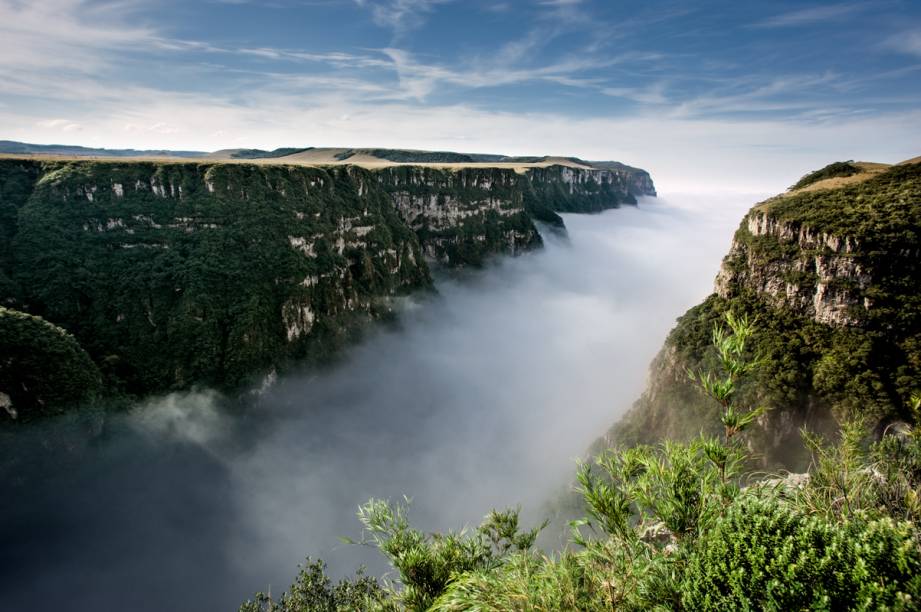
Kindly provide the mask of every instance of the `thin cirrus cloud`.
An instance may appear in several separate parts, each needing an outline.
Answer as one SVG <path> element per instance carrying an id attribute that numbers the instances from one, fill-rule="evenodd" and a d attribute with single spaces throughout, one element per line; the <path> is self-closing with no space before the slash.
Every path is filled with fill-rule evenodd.
<path id="1" fill-rule="evenodd" d="M 921 58 L 921 29 L 900 32 L 891 36 L 885 41 L 884 46 L 888 49 L 901 53 L 915 56 Z"/>
<path id="2" fill-rule="evenodd" d="M 849 17 L 870 9 L 872 4 L 864 2 L 859 3 L 846 3 L 826 5 L 818 5 L 790 11 L 773 16 L 758 22 L 755 26 L 766 28 L 793 27 L 815 24 L 822 24 L 832 22 Z"/>
<path id="3" fill-rule="evenodd" d="M 360 8 L 366 8 L 370 10 L 374 20 L 377 24 L 391 28 L 396 34 L 401 34 L 407 31 L 421 26 L 438 5 L 454 1 L 452 0 L 354 0 Z"/>
<path id="4" fill-rule="evenodd" d="M 400 0 L 354 0 L 347 2 L 276 0 L 271 6 L 247 0 L 164 3 L 151 0 L 46 0 L 41 3 L 0 0 L 0 137 L 46 143 L 70 139 L 97 146 L 207 150 L 235 146 L 273 148 L 281 146 L 383 146 L 614 158 L 645 165 L 678 185 L 726 181 L 722 166 L 736 166 L 732 177 L 762 190 L 789 185 L 792 163 L 813 165 L 836 159 L 875 157 L 887 162 L 914 156 L 921 82 L 914 78 L 921 49 L 920 11 L 903 3 L 851 3 L 751 5 L 727 2 L 718 10 L 704 10 L 667 1 L 618 6 L 591 0 L 492 1 Z M 848 41 L 847 46 L 824 44 L 818 32 Z"/>

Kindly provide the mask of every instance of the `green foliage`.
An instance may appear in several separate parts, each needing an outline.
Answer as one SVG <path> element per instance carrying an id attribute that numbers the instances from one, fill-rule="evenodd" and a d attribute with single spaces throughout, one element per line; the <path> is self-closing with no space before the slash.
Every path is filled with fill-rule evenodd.
<path id="1" fill-rule="evenodd" d="M 0 159 L 0 306 L 15 307 L 20 299 L 20 290 L 14 280 L 14 265 L 13 240 L 18 230 L 18 217 L 20 208 L 26 204 L 32 192 L 39 175 L 37 165 L 17 160 Z"/>
<path id="2" fill-rule="evenodd" d="M 835 177 L 845 177 L 854 175 L 863 172 L 861 168 L 855 165 L 851 160 L 847 162 L 835 162 L 826 166 L 821 169 L 808 174 L 803 177 L 794 185 L 789 189 L 794 190 L 802 188 L 822 180 Z"/>
<path id="3" fill-rule="evenodd" d="M 299 153 L 310 150 L 312 148 L 293 148 L 288 147 L 284 148 L 280 148 L 270 151 L 255 149 L 241 149 L 235 151 L 229 156 L 234 159 L 266 159 L 282 157 Z"/>
<path id="4" fill-rule="evenodd" d="M 375 157 L 399 163 L 468 163 L 474 161 L 470 155 L 452 152 L 424 151 L 405 150 L 395 149 L 371 149 L 366 152 Z"/>
<path id="5" fill-rule="evenodd" d="M 341 342 L 357 320 L 387 311 L 386 297 L 429 285 L 430 280 L 416 236 L 402 221 L 370 172 L 353 168 L 321 169 L 272 165 L 72 161 L 39 163 L 38 182 L 18 208 L 12 270 L 26 308 L 73 333 L 104 370 L 108 387 L 139 394 L 200 384 L 232 389 L 295 359 L 320 359 Z M 370 227 L 360 237 L 352 226 Z"/>
<path id="6" fill-rule="evenodd" d="M 473 533 L 426 534 L 412 527 L 407 518 L 408 503 L 391 504 L 385 501 L 373 499 L 359 509 L 358 517 L 365 530 L 365 542 L 378 547 L 399 574 L 403 589 L 400 594 L 400 601 L 407 609 L 420 611 L 428 609 L 437 597 L 442 594 L 451 580 L 465 572 L 494 569 L 510 554 L 530 550 L 542 526 L 528 531 L 519 530 L 518 510 L 492 511 Z"/>
<path id="7" fill-rule="evenodd" d="M 626 191 L 623 177 L 605 184 L 579 183 L 573 191 L 562 188 L 562 167 L 538 168 L 539 177 L 505 168 L 442 169 L 401 166 L 372 171 L 350 166 L 319 168 L 273 164 L 235 164 L 206 162 L 136 162 L 115 160 L 0 160 L 0 304 L 36 314 L 72 333 L 102 370 L 107 390 L 136 395 L 200 385 L 235 390 L 295 361 L 319 362 L 327 358 L 365 321 L 388 314 L 391 297 L 431 285 L 425 254 L 454 265 L 481 265 L 492 253 L 524 251 L 542 244 L 532 219 L 562 224 L 554 210 L 593 210 L 614 206 Z M 409 195 L 430 210 L 409 225 L 394 206 L 394 195 Z M 246 150 L 236 154 L 247 158 L 285 155 L 287 150 L 268 152 Z M 452 216 L 431 208 L 450 205 Z"/>
<path id="8" fill-rule="evenodd" d="M 766 411 L 763 407 L 752 409 L 741 409 L 734 400 L 734 396 L 739 378 L 746 375 L 759 365 L 757 360 L 746 360 L 745 347 L 754 330 L 754 324 L 745 316 L 738 317 L 732 310 L 725 313 L 725 319 L 731 333 L 722 326 L 714 323 L 711 340 L 716 351 L 723 376 L 716 376 L 711 370 L 705 373 L 688 370 L 689 379 L 695 383 L 708 395 L 719 403 L 723 411 L 719 418 L 724 427 L 724 435 L 727 442 L 747 428 Z M 715 456 L 720 453 L 714 447 L 710 452 Z"/>
<path id="9" fill-rule="evenodd" d="M 683 608 L 691 610 L 772 610 L 915 609 L 921 597 L 921 551 L 918 547 L 918 534 L 911 524 L 886 518 L 866 521 L 856 517 L 839 522 L 808 515 L 775 499 L 746 495 L 739 499 L 700 540 L 691 553 L 681 586 Z"/>
<path id="10" fill-rule="evenodd" d="M 63 330 L 38 317 L 0 307 L 0 392 L 8 396 L 11 403 L 11 410 L 0 412 L 0 421 L 12 416 L 26 420 L 39 416 L 58 412 L 72 404 L 90 401 L 101 391 L 101 375 L 96 366 L 74 337 Z"/>
<path id="11" fill-rule="evenodd" d="M 493 512 L 475 533 L 425 534 L 409 525 L 405 505 L 372 500 L 358 512 L 369 543 L 382 550 L 399 574 L 402 587 L 380 601 L 381 608 L 450 612 L 466 610 L 583 610 L 588 611 L 917 609 L 921 596 L 921 536 L 916 525 L 921 513 L 921 429 L 894 422 L 879 442 L 866 444 L 866 430 L 859 422 L 846 422 L 835 446 L 804 432 L 805 442 L 815 457 L 809 474 L 771 480 L 744 471 L 749 452 L 744 441 L 756 412 L 738 408 L 735 390 L 745 377 L 756 373 L 762 359 L 752 359 L 747 345 L 759 333 L 751 319 L 734 313 L 725 315 L 725 324 L 709 327 L 715 371 L 693 373 L 692 378 L 721 410 L 722 436 L 701 435 L 687 443 L 667 442 L 602 452 L 593 465 L 581 464 L 576 475 L 588 517 L 572 522 L 573 543 L 579 548 L 550 556 L 532 551 L 538 530 L 520 532 L 517 511 Z M 921 398 L 915 393 L 909 407 L 917 417 L 921 411 Z"/>
<path id="12" fill-rule="evenodd" d="M 540 246 L 542 242 L 531 217 L 562 224 L 561 219 L 552 212 L 543 209 L 532 211 L 524 194 L 529 183 L 511 169 L 483 168 L 442 169 L 432 167 L 400 166 L 377 171 L 382 186 L 395 200 L 412 199 L 418 208 L 409 221 L 427 254 L 454 266 L 480 266 L 488 257 L 497 253 L 515 253 Z M 450 205 L 463 215 L 455 222 L 447 223 L 442 214 L 432 208 L 432 201 L 439 207 Z"/>
<path id="13" fill-rule="evenodd" d="M 530 183 L 525 189 L 530 191 L 528 198 L 532 210 L 542 210 L 547 209 L 558 212 L 589 213 L 598 212 L 617 207 L 624 203 L 635 204 L 627 174 L 614 173 L 605 175 L 606 179 L 601 184 L 591 177 L 581 182 L 573 180 L 571 184 L 567 183 L 563 175 L 573 170 L 564 166 L 554 165 L 553 166 L 532 168 L 523 177 Z"/>
<path id="14" fill-rule="evenodd" d="M 512 556 L 501 566 L 492 570 L 481 569 L 465 573 L 450 585 L 446 592 L 435 601 L 430 610 L 434 612 L 461 612 L 473 610 L 501 610 L 505 611 L 532 610 L 579 610 L 604 609 L 607 599 L 605 590 L 601 584 L 593 580 L 592 567 L 586 567 L 587 557 L 564 553 L 558 560 L 533 554 L 519 553 Z"/>
<path id="15" fill-rule="evenodd" d="M 367 612 L 394 609 L 388 605 L 388 592 L 372 577 L 367 577 L 361 569 L 353 579 L 344 579 L 333 585 L 325 572 L 326 564 L 319 560 L 313 561 L 308 557 L 305 565 L 301 566 L 297 578 L 289 590 L 276 600 L 270 594 L 257 593 L 253 599 L 246 602 L 239 608 L 239 612 Z"/>
<path id="16" fill-rule="evenodd" d="M 758 322 L 758 328 L 748 341 L 748 349 L 759 356 L 758 367 L 734 385 L 733 396 L 738 405 L 768 409 L 749 438 L 767 465 L 803 470 L 811 458 L 797 439 L 799 426 L 829 434 L 839 421 L 854 417 L 871 420 L 913 419 L 906 406 L 921 377 L 921 258 L 921 163 L 895 166 L 863 182 L 826 190 L 793 192 L 757 205 L 735 233 L 735 246 L 724 261 L 720 295 L 713 295 L 681 317 L 653 366 L 651 391 L 639 400 L 632 411 L 607 435 L 607 444 L 651 443 L 663 439 L 686 439 L 699 431 L 718 434 L 713 406 L 684 375 L 687 370 L 713 372 L 714 379 L 724 380 L 718 356 L 711 351 L 712 327 L 730 311 Z M 825 297 L 842 288 L 853 303 L 845 313 L 851 319 L 847 324 L 829 325 L 815 321 L 809 307 L 818 289 L 817 262 L 840 269 L 825 288 Z M 747 229 L 750 217 L 764 214 L 783 229 L 756 236 Z M 848 270 L 864 279 L 858 282 L 845 277 Z"/>

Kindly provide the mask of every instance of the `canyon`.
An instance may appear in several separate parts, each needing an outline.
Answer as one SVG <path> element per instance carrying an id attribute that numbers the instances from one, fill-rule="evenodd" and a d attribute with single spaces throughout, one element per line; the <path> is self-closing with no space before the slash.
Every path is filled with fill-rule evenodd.
<path id="1" fill-rule="evenodd" d="M 138 395 L 205 384 L 226 390 L 253 385 L 295 363 L 316 363 L 334 354 L 365 321 L 389 316 L 402 296 L 432 288 L 431 266 L 480 266 L 492 255 L 513 255 L 542 246 L 536 222 L 563 227 L 557 212 L 595 212 L 636 202 L 636 197 L 656 194 L 646 172 L 611 162 L 595 168 L 576 161 L 517 161 L 493 166 L 481 161 L 469 166 L 340 163 L 316 166 L 283 157 L 258 162 L 10 157 L 0 159 L 0 215 L 4 240 L 0 255 L 0 304 L 10 313 L 25 312 L 63 330 L 92 360 L 79 360 L 80 379 L 102 379 L 104 388 Z M 62 380 L 41 385 L 16 384 L 48 375 L 18 370 L 5 375 L 3 390 L 22 416 L 58 410 L 68 401 L 85 401 L 87 385 Z M 35 389 L 58 388 L 54 397 Z M 70 371 L 63 363 L 53 371 Z"/>

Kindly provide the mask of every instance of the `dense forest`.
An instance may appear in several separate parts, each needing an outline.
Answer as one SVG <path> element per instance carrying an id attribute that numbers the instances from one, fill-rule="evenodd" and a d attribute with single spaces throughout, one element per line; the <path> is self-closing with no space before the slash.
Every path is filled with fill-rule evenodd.
<path id="1" fill-rule="evenodd" d="M 584 170 L 555 166 L 522 172 L 509 168 L 444 168 L 399 166 L 370 170 L 348 165 L 320 167 L 274 163 L 228 163 L 211 161 L 55 160 L 0 159 L 0 306 L 37 317 L 70 333 L 75 370 L 84 371 L 86 355 L 101 378 L 101 394 L 131 397 L 201 385 L 236 392 L 286 368 L 329 360 L 371 321 L 391 316 L 402 295 L 432 289 L 431 266 L 479 266 L 495 254 L 515 254 L 542 246 L 535 221 L 563 227 L 557 211 L 591 212 L 636 201 L 631 177 L 640 175 L 651 190 L 648 174 L 637 170 Z M 46 392 L 49 386 L 14 383 L 41 378 L 42 337 L 35 336 L 35 359 L 6 359 L 0 366 L 1 392 L 9 397 L 20 421 L 71 408 L 79 395 Z M 28 345 L 18 318 L 0 316 L 0 332 Z M 248 157 L 278 157 L 291 151 L 243 152 Z"/>

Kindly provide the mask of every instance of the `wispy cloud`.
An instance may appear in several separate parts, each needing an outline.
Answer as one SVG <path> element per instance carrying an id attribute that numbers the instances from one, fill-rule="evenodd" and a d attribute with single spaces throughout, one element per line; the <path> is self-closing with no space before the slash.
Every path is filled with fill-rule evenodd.
<path id="1" fill-rule="evenodd" d="M 782 148 L 785 140 L 805 144 L 810 137 L 821 138 L 825 152 L 859 143 L 870 151 L 836 154 L 830 158 L 871 157 L 886 146 L 905 149 L 919 141 L 915 125 L 921 33 L 907 21 L 879 20 L 876 46 L 836 50 L 833 58 L 814 58 L 807 35 L 793 37 L 783 46 L 771 44 L 781 27 L 808 27 L 835 19 L 848 32 L 868 35 L 849 19 L 871 6 L 857 1 L 805 8 L 772 17 L 742 35 L 722 29 L 712 45 L 713 23 L 670 2 L 622 17 L 604 2 L 564 0 L 519 2 L 479 0 L 468 12 L 440 6 L 448 0 L 354 0 L 342 4 L 320 0 L 272 0 L 287 10 L 258 13 L 268 23 L 285 23 L 272 33 L 233 25 L 226 28 L 178 26 L 154 0 L 0 0 L 0 137 L 47 142 L 67 140 L 106 146 L 205 149 L 233 146 L 364 145 L 498 151 L 512 153 L 565 153 L 588 157 L 618 157 L 654 166 L 659 158 L 680 161 L 665 150 L 688 152 L 707 140 L 706 163 L 715 165 L 722 147 L 739 151 L 755 142 Z M 333 37 L 290 36 L 289 21 L 300 16 L 315 26 L 325 18 L 339 20 L 347 13 L 365 27 L 344 28 Z M 480 27 L 472 37 L 444 31 L 446 43 L 436 42 L 444 21 L 433 17 L 439 9 L 455 12 L 461 28 Z M 233 14 L 259 10 L 256 0 L 234 0 Z M 217 3 L 205 9 L 189 1 L 189 15 L 219 10 Z M 824 129 L 830 125 L 845 126 L 850 142 Z M 878 54 L 891 52 L 884 71 L 878 70 Z M 427 23 L 426 36 L 408 36 Z M 383 29 L 368 36 L 371 22 Z M 885 126 L 876 133 L 866 125 Z"/>
<path id="2" fill-rule="evenodd" d="M 82 125 L 67 119 L 58 118 L 56 119 L 50 119 L 37 122 L 37 126 L 44 129 L 57 130 L 64 132 L 70 132 L 79 131 L 83 129 Z"/>
<path id="3" fill-rule="evenodd" d="M 869 3 L 860 2 L 858 3 L 846 3 L 827 5 L 819 5 L 782 13 L 756 23 L 756 27 L 770 28 L 802 26 L 839 20 L 871 8 Z"/>
<path id="4" fill-rule="evenodd" d="M 422 25 L 438 5 L 449 3 L 454 0 L 354 0 L 359 7 L 370 9 L 374 20 L 378 25 L 391 28 L 397 36 L 403 34 Z"/>
<path id="5" fill-rule="evenodd" d="M 0 67 L 27 70 L 65 70 L 92 73 L 108 62 L 108 51 L 142 45 L 154 36 L 150 29 L 132 24 L 130 18 L 137 7 L 131 2 L 90 2 L 86 0 L 43 0 L 39 2 L 22 2 L 15 0 L 0 0 Z"/>
<path id="6" fill-rule="evenodd" d="M 815 75 L 796 75 L 776 76 L 772 78 L 755 77 L 728 79 L 724 85 L 715 87 L 705 94 L 686 98 L 673 107 L 672 114 L 678 117 L 721 117 L 736 115 L 753 115 L 783 112 L 792 117 L 797 116 L 801 117 L 818 108 L 829 107 L 827 101 L 816 98 L 818 94 L 837 89 L 840 77 L 831 72 Z"/>
<path id="7" fill-rule="evenodd" d="M 652 85 L 641 87 L 601 87 L 601 93 L 608 96 L 626 99 L 635 102 L 652 105 L 659 105 L 666 104 L 669 100 L 665 93 L 666 86 L 665 83 L 657 83 Z"/>
<path id="8" fill-rule="evenodd" d="M 902 53 L 921 57 L 921 30 L 909 30 L 898 33 L 887 38 L 884 44 L 885 48 Z"/>

